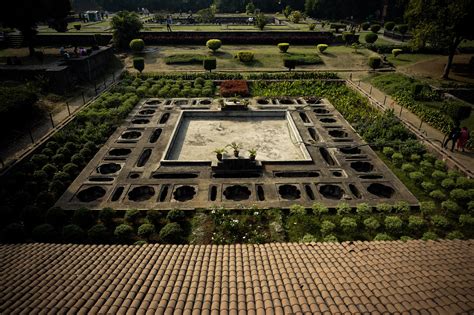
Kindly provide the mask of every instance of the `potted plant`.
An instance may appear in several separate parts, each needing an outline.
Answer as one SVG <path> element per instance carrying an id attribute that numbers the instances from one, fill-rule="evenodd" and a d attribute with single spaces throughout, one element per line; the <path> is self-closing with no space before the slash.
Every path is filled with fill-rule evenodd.
<path id="1" fill-rule="evenodd" d="M 255 149 L 252 149 L 248 150 L 249 155 L 249 159 L 252 161 L 256 160 L 255 159 L 257 154 L 257 150 Z"/>
<path id="2" fill-rule="evenodd" d="M 237 157 L 239 156 L 239 152 L 241 148 L 241 144 L 235 143 L 237 142 L 233 142 L 227 146 L 230 147 L 233 149 L 234 155 L 236 157 Z"/>
<path id="3" fill-rule="evenodd" d="M 224 153 L 228 153 L 227 152 L 225 148 L 220 148 L 216 149 L 212 152 L 216 153 L 216 158 L 220 161 L 222 161 L 223 155 Z"/>

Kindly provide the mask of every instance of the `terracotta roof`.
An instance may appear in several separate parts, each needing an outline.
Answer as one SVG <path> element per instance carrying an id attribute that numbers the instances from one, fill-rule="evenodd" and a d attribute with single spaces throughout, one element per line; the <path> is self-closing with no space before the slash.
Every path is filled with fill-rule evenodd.
<path id="1" fill-rule="evenodd" d="M 474 240 L 464 241 L 441 241 L 314 243 L 308 244 L 284 243 L 279 244 L 214 246 L 206 245 L 149 245 L 139 246 L 117 245 L 68 245 L 44 244 L 0 245 L 0 313 L 60 313 L 143 314 L 147 313 L 220 314 L 254 314 L 385 313 L 410 312 L 414 314 L 440 313 L 453 314 L 474 311 Z"/>

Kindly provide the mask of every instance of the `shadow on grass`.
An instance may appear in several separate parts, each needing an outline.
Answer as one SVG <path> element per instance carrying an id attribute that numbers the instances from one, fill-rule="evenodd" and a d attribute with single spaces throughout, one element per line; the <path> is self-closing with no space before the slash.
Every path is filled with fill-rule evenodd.
<path id="1" fill-rule="evenodd" d="M 329 52 L 325 52 L 320 54 L 322 55 L 320 56 L 323 56 L 331 58 L 335 58 L 338 57 L 334 54 Z"/>
<path id="2" fill-rule="evenodd" d="M 261 61 L 257 60 L 253 60 L 249 62 L 242 62 L 237 59 L 237 61 L 238 63 L 247 67 L 262 67 L 263 65 L 263 63 Z"/>
<path id="3" fill-rule="evenodd" d="M 234 58 L 232 57 L 234 56 L 230 53 L 223 51 L 216 51 L 218 52 L 210 53 L 209 56 L 213 56 L 217 58 L 228 59 Z"/>

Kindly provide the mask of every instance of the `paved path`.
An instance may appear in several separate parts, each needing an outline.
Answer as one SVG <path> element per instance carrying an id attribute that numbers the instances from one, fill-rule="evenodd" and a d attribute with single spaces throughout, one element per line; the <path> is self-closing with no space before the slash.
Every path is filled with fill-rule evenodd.
<path id="1" fill-rule="evenodd" d="M 30 127 L 30 130 L 26 129 L 12 130 L 11 135 L 8 139 L 4 139 L 0 144 L 0 172 L 25 154 L 31 149 L 39 145 L 42 139 L 49 136 L 53 129 L 62 123 L 68 118 L 79 110 L 82 106 L 102 92 L 114 82 L 123 70 L 119 69 L 113 75 L 109 74 L 103 79 L 97 80 L 95 86 L 93 83 L 78 85 L 75 88 L 75 95 L 63 103 L 59 112 L 52 114 L 52 118 L 47 114 Z"/>
<path id="2" fill-rule="evenodd" d="M 447 149 L 442 149 L 442 144 L 445 138 L 444 134 L 426 123 L 422 123 L 418 116 L 397 104 L 392 98 L 373 86 L 369 83 L 360 81 L 352 81 L 354 88 L 358 88 L 362 92 L 364 92 L 381 105 L 381 110 L 393 109 L 396 115 L 413 131 L 419 136 L 424 143 L 429 145 L 433 149 L 440 155 L 442 159 L 453 165 L 461 170 L 469 176 L 474 178 L 474 152 L 461 152 L 457 151 L 453 152 Z"/>

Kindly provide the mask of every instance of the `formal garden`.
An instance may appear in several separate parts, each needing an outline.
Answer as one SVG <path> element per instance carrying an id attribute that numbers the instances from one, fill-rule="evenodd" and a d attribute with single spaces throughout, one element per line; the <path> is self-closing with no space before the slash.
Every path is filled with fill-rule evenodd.
<path id="1" fill-rule="evenodd" d="M 114 83 L 97 96 L 23 158 L 1 175 L 0 188 L 1 242 L 42 242 L 106 244 L 214 244 L 374 240 L 445 239 L 471 239 L 474 235 L 474 180 L 450 168 L 407 128 L 393 110 L 381 111 L 348 83 L 354 75 L 382 91 L 431 126 L 446 134 L 458 123 L 474 130 L 473 106 L 459 99 L 444 97 L 445 87 L 473 88 L 469 77 L 460 83 L 408 74 L 410 68 L 434 58 L 445 58 L 449 64 L 440 75 L 464 76 L 464 68 L 450 67 L 455 53 L 473 53 L 472 36 L 466 36 L 464 27 L 451 43 L 426 45 L 425 41 L 435 41 L 433 33 L 413 27 L 414 20 L 428 18 L 411 7 L 404 16 L 390 16 L 383 22 L 372 16 L 351 16 L 351 10 L 343 17 L 330 8 L 321 17 L 315 1 L 305 1 L 306 6 L 293 9 L 289 4 L 270 11 L 266 9 L 269 4 L 262 0 L 260 6 L 264 13 L 252 6 L 218 13 L 219 5 L 202 6 L 192 14 L 185 10 L 139 14 L 121 11 L 95 22 L 71 21 L 59 25 L 39 25 L 36 39 L 25 37 L 30 47 L 1 49 L 0 60 L 6 64 L 22 59 L 29 63 L 33 41 L 50 59 L 62 45 L 70 52 L 78 46 L 95 47 L 112 44 L 124 70 Z M 254 158 L 230 157 L 228 166 L 220 160 L 195 162 L 206 167 L 211 184 L 219 167 L 225 168 L 224 175 L 239 183 L 231 188 L 255 187 L 255 204 L 239 196 L 221 206 L 210 193 L 211 206 L 183 208 L 177 188 L 198 187 L 201 174 L 189 170 L 178 176 L 180 161 L 153 156 L 153 171 L 159 170 L 163 163 L 175 171 L 160 178 L 153 173 L 145 180 L 169 179 L 171 192 L 164 184 L 155 206 L 144 209 L 129 202 L 134 191 L 139 191 L 138 200 L 145 194 L 132 180 L 144 174 L 133 168 L 129 175 L 117 175 L 129 153 L 110 155 L 110 149 L 120 150 L 141 137 L 156 112 L 162 111 L 154 141 L 147 142 L 142 153 L 132 156 L 145 164 L 154 148 L 163 153 L 173 146 L 178 128 L 164 129 L 170 115 L 194 112 L 197 116 L 210 109 L 242 118 L 240 110 L 256 116 L 265 111 L 283 112 L 297 137 L 309 132 L 311 142 L 299 139 L 306 162 L 284 161 L 305 169 L 282 172 L 273 169 L 276 161 L 261 161 L 256 148 L 246 148 Z M 62 97 L 49 91 L 44 76 L 0 88 L 0 121 L 5 129 L 28 112 L 32 121 L 45 110 L 52 110 Z M 381 175 L 371 173 L 373 166 L 365 160 L 372 154 L 393 181 L 376 187 L 379 199 L 364 198 L 353 185 L 347 192 L 337 191 L 330 176 L 350 178 L 350 173 L 363 180 L 379 180 Z M 284 177 L 287 182 L 275 184 L 280 194 L 281 205 L 266 206 L 263 202 L 263 175 L 265 171 L 273 178 Z M 129 199 L 112 207 L 97 208 L 94 202 L 106 194 L 104 187 L 110 192 L 118 176 L 124 184 L 115 202 L 124 191 Z M 117 177 L 99 177 L 93 161 L 101 158 L 117 169 L 105 172 Z M 339 165 L 337 159 L 343 151 L 352 156 L 352 169 Z M 59 207 L 76 200 L 83 191 L 88 191 L 81 207 Z M 322 165 L 332 173 L 322 175 L 304 164 Z M 392 194 L 406 189 L 410 198 L 390 200 Z M 9 30 L 22 26 L 2 16 Z M 294 190 L 281 192 L 281 188 L 290 190 L 297 186 L 304 188 L 301 199 Z M 320 141 L 325 130 L 332 136 L 330 144 Z M 238 143 L 215 152 L 238 151 Z M 160 137 L 172 140 L 160 147 L 155 143 Z M 239 173 L 239 167 L 253 169 L 246 177 Z M 191 186 L 178 180 L 198 178 Z M 173 193 L 165 207 L 158 204 Z M 89 187 L 76 194 L 72 187 Z M 351 142 L 350 135 L 361 138 L 360 142 Z M 466 148 L 472 150 L 472 136 Z M 181 126 L 172 115 L 171 123 Z M 319 195 L 330 195 L 329 202 Z M 254 134 L 263 132 L 255 126 Z M 320 188 L 325 183 L 330 192 Z M 367 188 L 362 180 L 358 187 Z M 418 202 L 412 204 L 411 194 Z M 65 59 L 63 54 L 54 58 Z"/>

